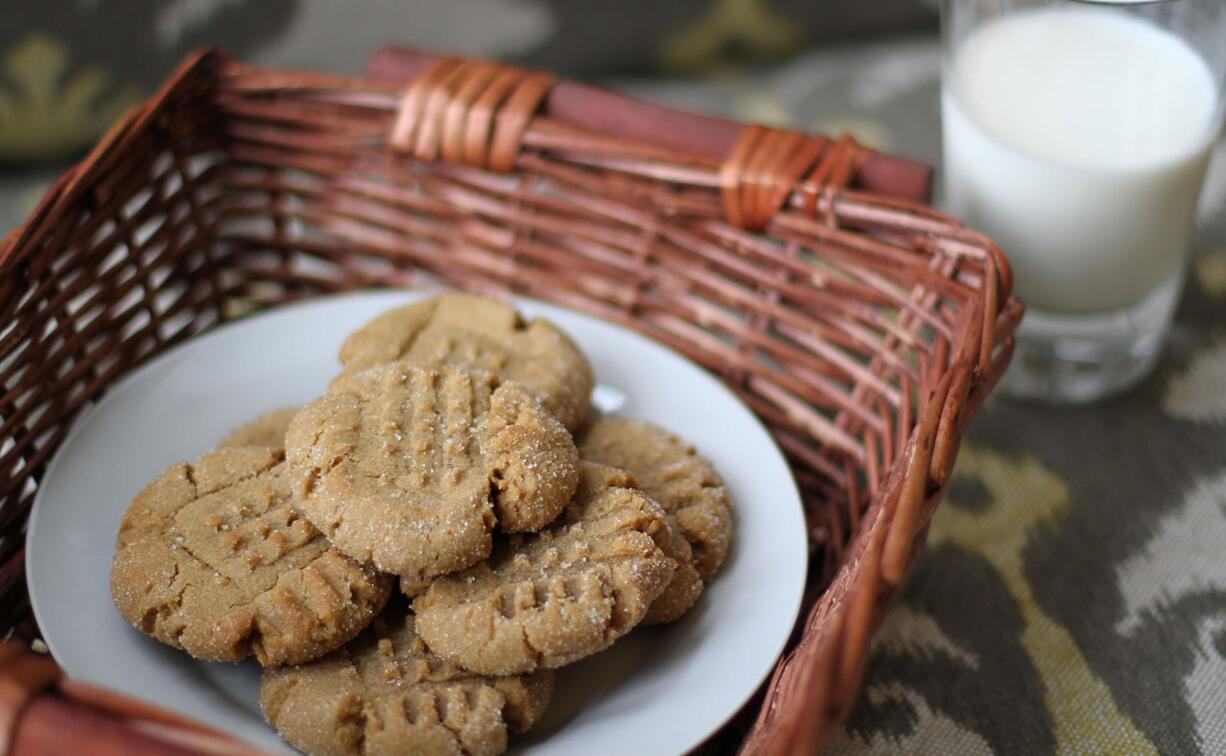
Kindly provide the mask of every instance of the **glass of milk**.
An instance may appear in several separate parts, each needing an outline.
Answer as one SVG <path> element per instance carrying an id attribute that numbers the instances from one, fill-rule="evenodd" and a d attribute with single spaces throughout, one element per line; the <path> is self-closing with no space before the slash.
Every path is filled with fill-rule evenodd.
<path id="1" fill-rule="evenodd" d="M 1013 363 L 1002 385 L 1007 394 L 1054 402 L 1083 403 L 1122 391 L 1144 378 L 1157 362 L 1180 293 L 1197 202 L 1212 147 L 1222 121 L 1226 50 L 1226 0 L 1159 0 L 1155 2 L 1097 2 L 1089 0 L 944 0 L 942 97 L 945 205 L 969 225 L 985 232 L 1001 246 L 1014 266 L 1015 292 L 1028 304 Z"/>

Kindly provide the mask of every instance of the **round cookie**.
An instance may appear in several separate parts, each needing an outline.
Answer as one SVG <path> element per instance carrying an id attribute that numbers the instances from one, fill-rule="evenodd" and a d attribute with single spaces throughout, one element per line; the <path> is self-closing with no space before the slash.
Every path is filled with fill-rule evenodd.
<path id="1" fill-rule="evenodd" d="M 670 536 L 660 507 L 638 490 L 624 471 L 585 462 L 579 490 L 558 523 L 536 535 L 511 537 L 489 560 L 461 573 L 440 578 L 413 601 L 418 631 L 431 649 L 448 660 L 483 674 L 517 674 L 541 667 L 556 668 L 601 651 L 639 624 L 671 579 L 675 564 L 661 548 Z"/>
<path id="2" fill-rule="evenodd" d="M 273 449 L 284 449 L 286 431 L 291 420 L 300 407 L 288 406 L 270 411 L 249 422 L 234 429 L 221 440 L 217 448 L 227 448 L 247 446 L 263 447 Z"/>
<path id="3" fill-rule="evenodd" d="M 642 489 L 664 509 L 673 530 L 685 538 L 692 552 L 691 563 L 696 572 L 678 571 L 675 581 L 692 581 L 695 576 L 705 584 L 713 579 L 725 561 L 732 536 L 732 524 L 730 498 L 722 480 L 709 461 L 699 455 L 692 445 L 658 426 L 643 421 L 604 416 L 592 420 L 579 440 L 583 459 L 619 467 L 628 471 Z M 668 605 L 653 611 L 652 621 L 663 622 L 678 617 L 689 607 L 680 608 L 684 596 L 690 596 L 694 588 L 691 584 L 670 586 Z M 691 604 L 697 600 L 697 593 L 693 593 Z"/>
<path id="4" fill-rule="evenodd" d="M 398 607 L 390 608 L 353 642 L 325 657 L 302 666 L 266 669 L 260 682 L 260 702 L 266 718 L 291 745 L 307 753 L 352 756 L 386 754 L 465 754 L 480 756 L 500 754 L 506 749 L 508 733 L 524 732 L 540 718 L 548 704 L 553 688 L 553 672 L 545 669 L 523 676 L 486 677 L 461 669 L 430 652 L 414 630 L 414 617 Z"/>
<path id="5" fill-rule="evenodd" d="M 579 481 L 578 454 L 569 432 L 522 387 L 487 373 L 468 373 L 449 366 L 421 366 L 393 363 L 336 380 L 330 392 L 306 405 L 291 421 L 287 434 L 287 453 L 297 507 L 339 548 L 356 559 L 413 581 L 463 569 L 490 555 L 494 526 L 506 532 L 536 531 L 551 522 L 567 504 Z"/>
<path id="6" fill-rule="evenodd" d="M 339 355 L 345 375 L 398 360 L 419 364 L 448 364 L 471 370 L 485 370 L 522 385 L 572 432 L 584 419 L 594 381 L 589 363 L 570 337 L 547 320 L 538 318 L 525 322 L 514 307 L 502 301 L 466 293 L 450 293 L 411 303 L 380 315 L 349 336 L 343 344 Z"/>
<path id="7" fill-rule="evenodd" d="M 121 615 L 141 631 L 205 661 L 238 661 L 253 653 L 263 666 L 305 662 L 330 652 L 358 634 L 384 606 L 391 592 L 391 578 L 359 565 L 334 547 L 290 506 L 290 489 L 282 452 L 258 447 L 211 450 L 194 463 L 176 463 L 145 487 L 130 504 L 120 523 L 111 575 L 112 596 Z"/>
<path id="8" fill-rule="evenodd" d="M 670 581 L 661 594 L 652 602 L 643 621 L 644 625 L 664 624 L 678 619 L 694 606 L 704 589 L 704 583 L 693 563 L 693 555 L 691 547 L 674 522 L 665 514 L 665 521 L 669 529 L 669 538 L 662 546 L 664 553 L 675 561 L 676 568 Z"/>

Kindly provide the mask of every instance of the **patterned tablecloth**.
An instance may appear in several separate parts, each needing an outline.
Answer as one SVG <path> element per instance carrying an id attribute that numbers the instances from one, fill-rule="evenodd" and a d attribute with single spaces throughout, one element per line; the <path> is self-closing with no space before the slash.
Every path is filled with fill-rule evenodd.
<path id="1" fill-rule="evenodd" d="M 962 450 L 951 490 L 931 529 L 930 548 L 877 635 L 860 702 L 831 749 L 837 754 L 905 751 L 950 754 L 1011 753 L 1226 753 L 1226 317 L 1226 155 L 1218 155 L 1205 192 L 1191 275 L 1166 358 L 1155 376 L 1124 399 L 1082 409 L 1056 410 L 992 400 L 977 419 Z M 867 144 L 939 161 L 938 46 L 926 38 L 821 50 L 771 70 L 684 81 L 616 81 L 614 85 L 681 106 L 767 123 L 824 131 L 849 131 Z M 20 220 L 49 178 L 37 173 L 0 173 L 0 221 L 6 228 Z"/>

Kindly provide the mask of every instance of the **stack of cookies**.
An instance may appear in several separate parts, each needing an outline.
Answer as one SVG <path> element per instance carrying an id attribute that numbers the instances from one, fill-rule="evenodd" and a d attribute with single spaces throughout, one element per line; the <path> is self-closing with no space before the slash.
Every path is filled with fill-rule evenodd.
<path id="1" fill-rule="evenodd" d="M 604 650 L 638 626 L 676 621 L 692 607 L 724 562 L 731 536 L 730 502 L 719 475 L 690 445 L 655 425 L 589 413 L 593 376 L 587 359 L 568 336 L 545 319 L 525 321 L 506 303 L 468 294 L 447 294 L 388 311 L 351 335 L 340 349 L 342 369 L 325 394 L 301 408 L 279 409 L 237 429 L 193 463 L 176 463 L 145 487 L 130 504 L 120 526 L 110 585 L 117 609 L 138 629 L 201 660 L 234 662 L 253 655 L 264 668 L 259 697 L 267 719 L 290 744 L 311 754 L 437 753 L 496 754 L 541 718 L 553 689 L 553 670 Z"/>

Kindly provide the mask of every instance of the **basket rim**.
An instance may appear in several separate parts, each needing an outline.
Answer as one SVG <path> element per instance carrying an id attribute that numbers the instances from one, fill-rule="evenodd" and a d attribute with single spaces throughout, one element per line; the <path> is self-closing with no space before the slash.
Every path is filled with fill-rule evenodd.
<path id="1" fill-rule="evenodd" d="M 928 396 L 918 397 L 905 448 L 894 461 L 888 479 L 874 495 L 861 527 L 854 530 L 834 578 L 801 626 L 812 626 L 820 617 L 840 613 L 843 618 L 836 627 L 822 627 L 822 644 L 842 644 L 835 676 L 823 682 L 817 697 L 835 711 L 859 681 L 871 627 L 880 612 L 880 598 L 898 587 L 918 553 L 930 517 L 946 482 L 962 431 L 1012 356 L 1012 334 L 1025 308 L 1011 293 L 1012 275 L 1007 257 L 986 237 L 933 208 L 872 193 L 846 189 L 821 194 L 826 212 L 853 227 L 904 219 L 921 241 L 942 254 L 980 259 L 995 286 L 962 282 L 957 284 L 975 292 L 974 302 L 952 326 L 957 332 L 958 353 L 952 354 Z M 186 58 L 153 95 L 121 116 L 81 161 L 66 170 L 50 187 L 25 221 L 0 241 L 0 271 L 33 258 L 61 212 L 93 192 L 117 157 L 117 144 L 165 116 L 167 103 L 187 80 L 205 70 L 213 87 L 218 77 L 262 73 L 265 77 L 293 76 L 298 86 L 335 87 L 373 91 L 393 100 L 404 88 L 384 79 L 303 73 L 251 66 L 215 50 L 201 49 Z M 823 220 L 804 213 L 804 197 L 795 196 L 779 222 L 798 233 L 821 233 Z M 778 682 L 787 682 L 790 653 L 776 669 L 769 697 L 750 739 L 760 734 L 777 713 Z M 0 588 L 20 575 L 19 570 L 8 576 L 11 559 L 0 576 Z M 796 743 L 808 743 L 807 734 L 796 731 L 786 734 Z M 537 137 L 548 136 L 549 120 L 541 117 Z M 719 161 L 703 160 L 703 170 L 719 172 Z M 627 149 L 642 151 L 655 145 L 640 144 Z M 867 580 L 875 590 L 860 590 Z M 886 500 L 897 498 L 895 505 L 887 509 Z M 860 567 L 872 562 L 870 572 Z"/>

